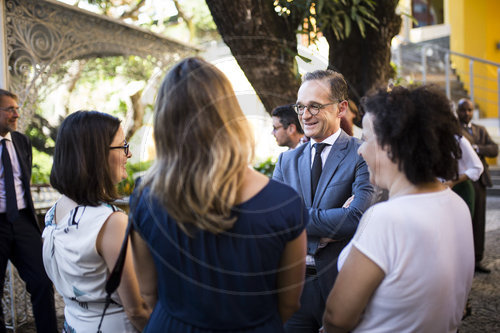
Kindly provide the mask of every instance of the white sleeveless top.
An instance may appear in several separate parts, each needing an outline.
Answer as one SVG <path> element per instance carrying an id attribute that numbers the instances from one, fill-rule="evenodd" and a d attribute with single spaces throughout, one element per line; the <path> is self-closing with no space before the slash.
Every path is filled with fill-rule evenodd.
<path id="1" fill-rule="evenodd" d="M 63 332 L 96 332 L 102 313 L 106 299 L 105 284 L 109 273 L 105 261 L 99 254 L 96 247 L 96 239 L 102 227 L 112 213 L 119 209 L 106 203 L 96 207 L 88 206 L 78 206 L 73 209 L 56 225 L 54 219 L 56 203 L 47 213 L 45 219 L 45 228 L 42 235 L 43 239 L 43 259 L 45 270 L 59 293 L 63 297 L 65 304 L 65 320 Z M 101 328 L 101 332 L 137 332 L 128 320 L 116 291 L 112 296 L 113 301 L 107 310 Z"/>

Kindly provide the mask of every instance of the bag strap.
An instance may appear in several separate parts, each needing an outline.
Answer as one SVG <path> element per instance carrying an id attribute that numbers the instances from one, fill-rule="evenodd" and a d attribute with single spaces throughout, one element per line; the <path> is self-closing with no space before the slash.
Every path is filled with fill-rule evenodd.
<path id="1" fill-rule="evenodd" d="M 124 239 L 120 250 L 119 255 L 111 273 L 108 278 L 105 285 L 105 290 L 107 294 L 105 304 L 101 318 L 98 326 L 97 333 L 102 333 L 101 328 L 102 323 L 107 309 L 112 302 L 111 295 L 118 287 L 120 283 L 126 256 L 127 249 L 130 232 L 132 231 L 133 227 L 132 217 L 130 215 Z M 113 210 L 116 211 L 114 207 L 113 206 Z"/>

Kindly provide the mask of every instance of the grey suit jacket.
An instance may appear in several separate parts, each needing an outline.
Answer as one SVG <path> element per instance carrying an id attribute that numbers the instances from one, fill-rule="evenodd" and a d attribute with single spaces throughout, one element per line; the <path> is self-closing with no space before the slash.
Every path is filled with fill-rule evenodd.
<path id="1" fill-rule="evenodd" d="M 369 181 L 369 174 L 365 160 L 357 154 L 357 150 L 361 143 L 359 139 L 351 137 L 342 131 L 330 151 L 324 166 L 313 201 L 311 190 L 311 143 L 304 144 L 295 149 L 282 153 L 279 157 L 274 171 L 273 178 L 291 186 L 301 195 L 310 214 L 309 222 L 306 228 L 308 243 L 308 254 L 314 255 L 321 284 L 326 296 L 333 285 L 337 272 L 336 264 L 338 255 L 345 245 L 350 241 L 356 230 L 363 212 L 372 204 L 373 188 Z M 336 240 L 325 245 L 318 242 L 324 237 Z M 342 208 L 345 202 L 353 194 L 354 198 L 348 208 Z"/>

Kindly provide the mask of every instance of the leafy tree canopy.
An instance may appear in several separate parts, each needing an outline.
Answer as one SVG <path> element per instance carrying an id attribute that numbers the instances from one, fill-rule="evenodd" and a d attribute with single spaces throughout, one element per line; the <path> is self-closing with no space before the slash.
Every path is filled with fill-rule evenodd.
<path id="1" fill-rule="evenodd" d="M 357 26 L 362 36 L 366 38 L 366 27 L 367 25 L 377 30 L 378 19 L 374 16 L 376 4 L 375 0 L 276 0 L 274 3 L 277 13 L 281 16 L 288 16 L 295 12 L 302 14 L 302 20 L 300 33 L 307 34 L 311 39 L 311 43 L 317 40 L 318 32 L 324 29 L 331 29 L 338 40 L 348 37 L 351 33 L 353 24 Z"/>

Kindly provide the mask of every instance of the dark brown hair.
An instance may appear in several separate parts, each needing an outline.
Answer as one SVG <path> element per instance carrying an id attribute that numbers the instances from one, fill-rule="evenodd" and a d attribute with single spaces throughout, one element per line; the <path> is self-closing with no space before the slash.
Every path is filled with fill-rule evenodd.
<path id="1" fill-rule="evenodd" d="M 330 88 L 330 96 L 333 101 L 339 101 L 347 100 L 348 96 L 348 89 L 347 84 L 342 74 L 331 70 L 316 70 L 316 71 L 305 73 L 302 79 L 302 83 L 303 82 L 314 80 L 324 80 L 329 82 Z"/>
<path id="2" fill-rule="evenodd" d="M 112 181 L 110 169 L 108 162 L 109 147 L 120 126 L 120 120 L 108 114 L 96 111 L 77 111 L 66 118 L 62 123 L 59 129 L 56 142 L 53 164 L 50 177 L 50 184 L 62 194 L 67 196 L 80 205 L 96 206 L 104 202 L 112 202 L 118 198 L 116 187 Z"/>

